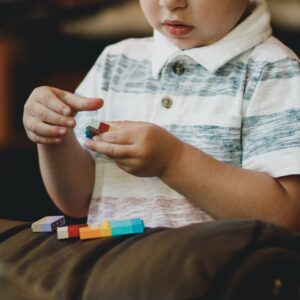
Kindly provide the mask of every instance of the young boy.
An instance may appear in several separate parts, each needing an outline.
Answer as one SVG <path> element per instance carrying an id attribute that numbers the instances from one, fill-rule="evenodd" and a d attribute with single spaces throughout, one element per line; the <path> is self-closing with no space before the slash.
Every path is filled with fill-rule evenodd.
<path id="1" fill-rule="evenodd" d="M 295 229 L 300 229 L 300 70 L 299 61 L 295 54 L 272 36 L 269 15 L 265 1 L 229 0 L 140 0 L 142 10 L 154 30 L 154 38 L 129 39 L 108 47 L 103 52 L 74 94 L 50 87 L 40 87 L 34 90 L 25 105 L 23 121 L 28 137 L 38 145 L 40 167 L 45 186 L 56 205 L 66 214 L 77 217 L 88 215 L 88 223 L 97 222 L 103 218 L 120 219 L 140 216 L 148 227 L 161 226 L 177 227 L 193 223 L 216 219 L 255 218 Z M 90 139 L 85 139 L 85 125 L 94 118 L 108 123 L 115 129 Z"/>

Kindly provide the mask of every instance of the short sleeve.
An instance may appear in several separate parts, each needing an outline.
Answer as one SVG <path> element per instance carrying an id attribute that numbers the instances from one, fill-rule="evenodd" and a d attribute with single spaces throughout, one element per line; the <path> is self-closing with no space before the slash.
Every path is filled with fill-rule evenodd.
<path id="1" fill-rule="evenodd" d="M 253 76 L 249 85 L 253 87 L 255 83 L 251 97 L 249 97 L 244 117 L 242 131 L 242 141 L 243 153 L 242 164 L 243 168 L 255 170 L 269 174 L 273 177 L 277 177 L 300 174 L 300 67 L 299 60 L 287 58 L 277 62 L 265 64 L 260 73 Z"/>

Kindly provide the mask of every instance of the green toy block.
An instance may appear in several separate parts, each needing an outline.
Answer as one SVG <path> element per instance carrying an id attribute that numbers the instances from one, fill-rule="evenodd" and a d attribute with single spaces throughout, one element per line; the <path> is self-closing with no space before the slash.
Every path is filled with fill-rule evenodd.
<path id="1" fill-rule="evenodd" d="M 94 135 L 93 134 L 91 130 L 87 129 L 85 133 L 86 137 L 92 139 Z"/>

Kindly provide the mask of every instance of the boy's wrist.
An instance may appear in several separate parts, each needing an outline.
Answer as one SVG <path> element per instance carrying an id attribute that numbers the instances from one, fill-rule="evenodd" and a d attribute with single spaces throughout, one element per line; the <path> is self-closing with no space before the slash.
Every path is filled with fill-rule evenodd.
<path id="1" fill-rule="evenodd" d="M 171 156 L 168 160 L 168 162 L 165 167 L 162 173 L 158 176 L 163 182 L 168 183 L 175 175 L 180 173 L 180 166 L 184 156 L 185 151 L 188 145 L 180 141 L 179 142 L 177 148 L 176 146 L 176 151 L 173 152 Z"/>

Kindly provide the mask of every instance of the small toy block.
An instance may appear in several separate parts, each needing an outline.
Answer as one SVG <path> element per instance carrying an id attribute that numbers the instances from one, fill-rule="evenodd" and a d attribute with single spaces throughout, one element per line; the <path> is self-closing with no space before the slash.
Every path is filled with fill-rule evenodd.
<path id="1" fill-rule="evenodd" d="M 86 129 L 85 135 L 87 136 L 85 137 L 92 139 L 94 135 L 95 137 L 95 135 L 90 129 Z"/>
<path id="2" fill-rule="evenodd" d="M 57 229 L 57 227 L 63 226 L 65 223 L 65 217 L 63 216 L 47 216 L 43 218 L 33 223 L 32 223 L 31 227 L 33 232 L 51 232 Z"/>
<path id="3" fill-rule="evenodd" d="M 101 133 L 107 132 L 110 128 L 110 125 L 107 124 L 103 122 L 100 122 L 100 124 L 98 128 L 98 132 Z"/>
<path id="4" fill-rule="evenodd" d="M 68 226 L 68 232 L 69 238 L 79 237 L 80 235 L 79 229 L 83 227 L 87 227 L 89 225 L 85 224 L 81 224 L 77 225 L 72 225 Z"/>
<path id="5" fill-rule="evenodd" d="M 92 138 L 96 135 L 98 134 L 98 127 L 100 126 L 100 122 L 98 120 L 92 119 L 91 119 L 89 123 L 88 123 L 86 127 L 86 131 L 85 133 L 87 138 Z"/>
<path id="6" fill-rule="evenodd" d="M 144 224 L 143 220 L 139 218 L 134 218 L 136 219 L 131 219 L 132 226 L 133 232 L 134 233 L 143 233 L 144 231 Z"/>
<path id="7" fill-rule="evenodd" d="M 110 128 L 111 127 L 107 124 L 103 122 L 99 122 L 98 120 L 92 119 L 88 124 L 86 127 L 86 129 L 85 134 L 87 138 L 93 138 L 94 136 L 100 134 L 98 133 L 103 133 L 109 130 Z"/>
<path id="8" fill-rule="evenodd" d="M 58 227 L 57 230 L 57 238 L 60 239 L 67 239 L 69 238 L 68 231 L 68 226 L 64 226 L 62 227 Z"/>
<path id="9" fill-rule="evenodd" d="M 112 236 L 122 235 L 131 234 L 133 233 L 132 226 L 132 224 L 130 220 L 112 220 L 114 221 L 110 221 L 111 230 L 112 232 Z"/>
<path id="10" fill-rule="evenodd" d="M 107 237 L 112 236 L 112 231 L 110 226 L 110 222 L 108 220 L 104 219 L 103 221 L 102 219 L 101 229 L 101 233 L 102 237 Z"/>
<path id="11" fill-rule="evenodd" d="M 90 127 L 88 127 L 87 126 L 86 131 L 85 133 L 87 138 L 92 138 L 99 133 L 98 132 L 97 130 Z"/>
<path id="12" fill-rule="evenodd" d="M 91 119 L 89 124 L 88 124 L 90 127 L 95 129 L 96 130 L 99 128 L 100 124 L 100 122 L 99 121 L 95 119 Z"/>
<path id="13" fill-rule="evenodd" d="M 97 128 L 94 128 L 90 126 L 86 127 L 86 130 L 88 130 L 93 134 L 97 134 L 98 132 Z"/>
<path id="14" fill-rule="evenodd" d="M 102 237 L 101 232 L 101 230 L 100 225 L 90 225 L 86 227 L 79 228 L 79 232 L 80 238 L 81 240 L 88 239 L 98 238 Z"/>

